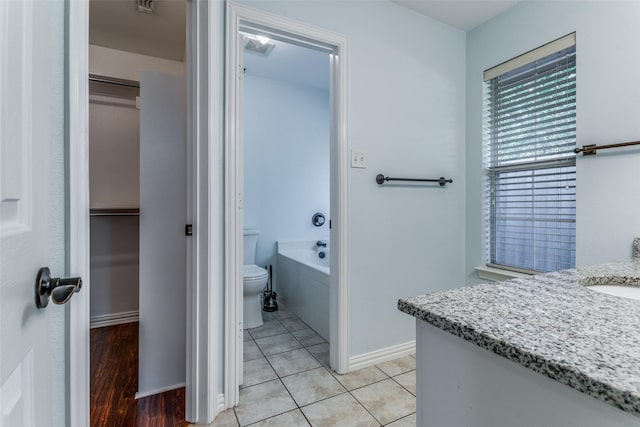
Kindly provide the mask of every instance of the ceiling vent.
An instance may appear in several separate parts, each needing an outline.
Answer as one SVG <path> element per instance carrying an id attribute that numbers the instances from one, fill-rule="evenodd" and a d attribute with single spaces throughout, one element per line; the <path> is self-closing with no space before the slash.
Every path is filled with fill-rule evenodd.
<path id="1" fill-rule="evenodd" d="M 252 52 L 259 54 L 263 56 L 268 56 L 275 47 L 275 42 L 266 37 L 262 36 L 249 35 L 245 35 L 245 43 L 244 45 L 246 50 Z"/>
<path id="2" fill-rule="evenodd" d="M 152 14 L 156 13 L 156 7 L 154 1 L 155 0 L 134 0 L 136 5 L 136 8 L 137 12 L 148 14 Z"/>

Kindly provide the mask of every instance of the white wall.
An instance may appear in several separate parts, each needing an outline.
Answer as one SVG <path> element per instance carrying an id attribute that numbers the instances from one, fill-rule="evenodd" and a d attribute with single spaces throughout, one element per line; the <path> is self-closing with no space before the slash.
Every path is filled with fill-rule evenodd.
<path id="1" fill-rule="evenodd" d="M 91 95 L 89 109 L 89 145 L 90 203 L 91 209 L 139 208 L 139 111 L 135 106 L 135 101 Z M 138 285 L 139 268 L 138 217 L 132 216 L 92 216 L 90 221 L 91 233 L 90 272 L 91 278 L 90 315 L 93 321 L 112 315 L 137 312 L 139 300 Z"/>
<path id="2" fill-rule="evenodd" d="M 106 96 L 91 95 L 89 106 L 89 132 L 90 150 L 89 154 L 90 174 L 90 202 L 91 208 L 139 208 L 139 139 L 140 135 L 139 122 L 139 111 L 136 107 L 135 99 L 123 99 Z"/>
<path id="3" fill-rule="evenodd" d="M 628 52 L 637 52 L 640 33 L 637 23 L 640 18 L 640 2 L 585 2 L 569 1 L 564 2 L 524 2 L 469 33 L 467 37 L 467 136 L 466 159 L 467 180 L 466 217 L 467 242 L 466 261 L 467 284 L 477 282 L 473 268 L 484 263 L 483 250 L 482 187 L 482 72 L 486 69 L 573 31 L 577 32 L 577 145 L 613 143 L 638 140 L 640 136 L 638 121 L 638 106 L 640 102 L 640 58 Z M 577 266 L 631 257 L 632 238 L 640 235 L 640 198 L 637 193 L 640 186 L 640 149 L 603 150 L 593 157 L 577 157 Z"/>
<path id="4" fill-rule="evenodd" d="M 456 287 L 463 283 L 464 249 L 464 217 L 465 33 L 388 2 L 270 1 L 243 1 L 242 3 L 341 33 L 347 37 L 349 43 L 348 142 L 350 147 L 364 151 L 367 155 L 368 169 L 350 169 L 349 181 L 350 221 L 348 226 L 350 242 L 349 318 L 350 355 L 354 356 L 415 340 L 415 321 L 396 309 L 398 298 L 440 289 Z M 445 188 L 377 185 L 374 177 L 381 172 L 390 176 L 451 177 L 455 182 Z"/>
<path id="5" fill-rule="evenodd" d="M 100 216 L 91 217 L 90 268 L 91 280 L 90 313 L 92 320 L 99 320 L 103 316 L 118 314 L 137 312 L 139 304 L 139 288 L 138 284 L 139 270 L 139 224 L 138 217 L 132 216 L 118 216 L 114 217 Z"/>
<path id="6" fill-rule="evenodd" d="M 315 240 L 329 237 L 330 175 L 330 141 L 329 92 L 303 85 L 246 75 L 244 91 L 245 122 L 244 145 L 244 227 L 257 228 L 260 232 L 255 263 L 260 266 L 271 264 L 275 267 L 276 240 Z M 315 227 L 310 220 L 315 212 L 323 212 L 327 222 L 321 227 Z M 329 69 L 327 56 L 327 74 Z"/>

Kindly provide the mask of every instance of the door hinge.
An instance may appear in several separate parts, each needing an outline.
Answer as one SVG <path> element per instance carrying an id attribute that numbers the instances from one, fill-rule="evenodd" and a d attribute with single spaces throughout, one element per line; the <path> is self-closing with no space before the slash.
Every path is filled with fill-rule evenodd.
<path id="1" fill-rule="evenodd" d="M 186 224 L 185 227 L 185 235 L 188 236 L 192 236 L 193 234 L 193 225 L 191 224 Z"/>

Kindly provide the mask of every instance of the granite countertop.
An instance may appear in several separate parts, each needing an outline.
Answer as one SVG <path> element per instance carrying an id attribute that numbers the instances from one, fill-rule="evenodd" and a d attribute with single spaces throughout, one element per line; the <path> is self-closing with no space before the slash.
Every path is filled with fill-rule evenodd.
<path id="1" fill-rule="evenodd" d="M 640 417 L 640 301 L 604 294 L 587 288 L 591 285 L 622 284 L 640 287 L 640 258 L 634 258 L 629 261 L 597 265 L 575 270 L 567 270 L 488 284 L 466 287 L 398 300 L 398 309 L 404 312 L 582 392 Z"/>

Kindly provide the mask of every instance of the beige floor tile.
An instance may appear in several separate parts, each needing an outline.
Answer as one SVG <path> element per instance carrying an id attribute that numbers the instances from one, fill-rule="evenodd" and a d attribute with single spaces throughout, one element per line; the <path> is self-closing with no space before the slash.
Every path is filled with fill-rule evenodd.
<path id="1" fill-rule="evenodd" d="M 281 377 L 294 374 L 322 366 L 305 348 L 299 349 L 268 356 L 268 359 L 278 375 Z"/>
<path id="2" fill-rule="evenodd" d="M 217 416 L 213 423 L 209 424 L 189 424 L 189 427 L 237 427 L 239 426 L 233 409 L 227 409 L 221 413 L 217 415 Z"/>
<path id="3" fill-rule="evenodd" d="M 257 339 L 256 343 L 265 355 L 271 355 L 300 348 L 303 346 L 288 332 L 283 334 L 262 338 Z"/>
<path id="4" fill-rule="evenodd" d="M 307 328 L 299 330 L 293 331 L 290 333 L 305 347 L 319 344 L 325 342 L 323 338 L 310 328 Z"/>
<path id="5" fill-rule="evenodd" d="M 412 394 L 416 395 L 416 372 L 417 371 L 413 370 L 397 376 L 393 377 L 393 379 L 406 389 L 410 391 Z"/>
<path id="6" fill-rule="evenodd" d="M 330 362 L 330 353 L 329 355 L 330 348 L 328 343 L 325 342 L 323 343 L 307 347 L 307 350 L 324 366 L 329 366 Z"/>
<path id="7" fill-rule="evenodd" d="M 270 321 L 265 321 L 263 325 L 257 328 L 250 329 L 248 330 L 251 336 L 255 339 L 281 334 L 287 331 L 283 325 L 277 320 L 268 320 Z"/>
<path id="8" fill-rule="evenodd" d="M 290 318 L 282 319 L 281 322 L 284 327 L 291 332 L 308 328 L 310 327 L 307 325 L 297 317 L 292 317 Z"/>
<path id="9" fill-rule="evenodd" d="M 416 414 L 414 412 L 414 414 L 393 422 L 389 424 L 387 424 L 387 427 L 416 427 L 417 422 L 416 418 Z"/>
<path id="10" fill-rule="evenodd" d="M 301 408 L 304 414 L 314 427 L 334 427 L 338 426 L 351 427 L 378 427 L 379 423 L 348 393 L 345 393 Z"/>
<path id="11" fill-rule="evenodd" d="M 292 398 L 284 387 L 280 380 L 275 380 L 241 389 L 240 392 L 240 403 L 236 408 L 236 414 L 241 426 L 245 426 L 258 421 L 295 409 L 296 405 Z"/>
<path id="12" fill-rule="evenodd" d="M 410 356 L 406 356 L 401 358 L 400 358 L 389 361 L 376 365 L 379 368 L 388 375 L 392 377 L 412 370 L 416 370 L 416 360 Z"/>
<path id="13" fill-rule="evenodd" d="M 416 398 L 410 393 L 396 383 L 391 379 L 389 379 L 352 391 L 353 396 L 382 424 L 386 424 L 392 422 L 408 415 L 416 411 Z"/>
<path id="14" fill-rule="evenodd" d="M 280 303 L 279 304 L 279 310 L 274 312 L 263 312 L 263 317 L 266 321 L 267 318 L 272 319 L 280 320 L 288 318 L 296 317 L 294 313 L 290 311 Z"/>
<path id="15" fill-rule="evenodd" d="M 299 406 L 303 406 L 346 392 L 346 389 L 323 367 L 282 378 L 283 382 Z"/>
<path id="16" fill-rule="evenodd" d="M 265 322 L 273 320 L 277 320 L 277 319 L 274 312 L 265 312 L 263 311 L 262 315 L 264 323 Z"/>
<path id="17" fill-rule="evenodd" d="M 254 341 L 252 340 L 243 342 L 243 359 L 245 362 L 263 357 L 262 353 Z"/>
<path id="18" fill-rule="evenodd" d="M 416 353 L 411 353 L 410 356 L 415 359 L 416 359 Z"/>
<path id="19" fill-rule="evenodd" d="M 261 421 L 251 425 L 251 427 L 308 427 L 309 425 L 301 411 L 298 409 Z"/>
<path id="20" fill-rule="evenodd" d="M 369 367 L 354 371 L 344 375 L 334 374 L 335 378 L 344 386 L 349 390 L 353 390 L 388 378 L 388 376 L 375 366 Z"/>
<path id="21" fill-rule="evenodd" d="M 253 339 L 249 333 L 248 330 L 244 330 L 243 333 L 243 341 L 248 341 Z"/>
<path id="22" fill-rule="evenodd" d="M 244 388 L 278 378 L 278 377 L 265 358 L 263 357 L 258 359 L 247 361 L 243 363 L 243 383 L 242 388 Z"/>

